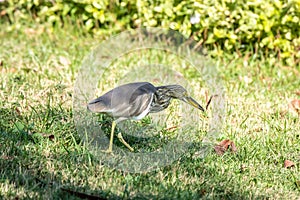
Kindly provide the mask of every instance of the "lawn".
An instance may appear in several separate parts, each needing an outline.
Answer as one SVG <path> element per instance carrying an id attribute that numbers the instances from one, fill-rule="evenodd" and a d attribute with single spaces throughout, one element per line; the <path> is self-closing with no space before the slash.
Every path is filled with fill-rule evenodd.
<path id="1" fill-rule="evenodd" d="M 53 28 L 31 24 L 16 31 L 7 31 L 5 24 L 0 26 L 1 47 L 0 52 L 0 97 L 0 197 L 6 199 L 22 199 L 26 198 L 39 199 L 79 199 L 83 198 L 138 199 L 300 199 L 300 120 L 296 110 L 290 105 L 292 100 L 300 98 L 300 63 L 289 66 L 276 59 L 268 59 L 256 54 L 246 53 L 240 56 L 227 54 L 214 59 L 225 89 L 226 97 L 225 119 L 222 128 L 215 139 L 219 141 L 229 139 L 234 142 L 238 152 L 227 151 L 219 156 L 211 146 L 204 157 L 196 153 L 202 148 L 201 142 L 205 135 L 205 130 L 193 132 L 196 136 L 194 145 L 183 155 L 169 165 L 152 171 L 140 173 L 129 173 L 108 166 L 104 163 L 85 146 L 78 134 L 73 118 L 73 88 L 84 58 L 108 36 L 94 37 L 75 27 Z M 127 76 L 126 67 L 133 66 L 141 60 L 148 59 L 179 67 L 182 63 L 168 63 L 168 59 L 154 51 L 144 57 L 130 57 L 118 60 L 113 65 L 111 71 L 105 71 L 97 85 L 99 91 L 107 91 L 123 81 L 134 80 Z M 194 91 L 194 97 L 205 106 L 206 102 L 205 92 L 207 88 L 200 77 L 189 74 L 184 68 L 181 73 L 187 79 Z M 104 116 L 99 116 L 103 131 L 109 133 L 111 119 Z M 295 165 L 288 168 L 284 167 L 284 160 L 291 160 Z M 151 125 L 151 118 L 147 118 L 137 125 L 145 123 Z M 137 69 L 136 74 L 139 75 L 145 71 Z M 142 148 L 142 143 L 136 145 L 137 149 Z M 115 145 L 123 148 L 116 140 Z M 147 81 L 157 81 L 157 79 L 148 79 Z M 206 121 L 204 117 L 199 121 Z"/>

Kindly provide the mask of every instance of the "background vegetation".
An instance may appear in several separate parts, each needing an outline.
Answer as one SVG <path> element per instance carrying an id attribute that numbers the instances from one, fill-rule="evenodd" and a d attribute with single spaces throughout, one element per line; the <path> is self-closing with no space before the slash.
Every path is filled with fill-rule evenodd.
<path id="1" fill-rule="evenodd" d="M 299 115 L 300 111 L 299 16 L 299 0 L 289 1 L 260 1 L 256 0 L 244 1 L 225 0 L 189 1 L 71 1 L 5 0 L 0 2 L 0 126 L 0 198 L 7 199 L 77 199 L 81 198 L 146 199 L 298 199 L 300 195 L 300 136 Z M 141 26 L 157 26 L 178 30 L 186 36 L 195 38 L 214 60 L 224 81 L 227 97 L 226 119 L 223 132 L 219 139 L 229 139 L 234 142 L 238 152 L 234 154 L 227 151 L 221 157 L 212 149 L 205 158 L 199 158 L 191 152 L 169 166 L 149 173 L 139 174 L 130 174 L 111 169 L 100 163 L 84 147 L 76 136 L 76 131 L 72 117 L 72 99 L 74 82 L 84 57 L 105 38 L 114 33 Z M 198 95 L 201 104 L 205 104 L 205 96 Z M 115 85 L 112 78 L 105 80 L 107 84 Z M 119 64 L 126 66 L 133 60 L 129 60 Z M 294 164 L 284 165 L 287 160 Z"/>
<path id="2" fill-rule="evenodd" d="M 0 3 L 1 15 L 2 21 L 9 21 L 11 25 L 8 29 L 13 30 L 18 29 L 22 23 L 33 19 L 35 22 L 42 23 L 46 22 L 54 25 L 61 26 L 68 20 L 74 24 L 79 24 L 86 30 L 98 34 L 105 34 L 115 33 L 130 28 L 134 28 L 144 26 L 158 26 L 179 31 L 187 37 L 193 36 L 199 42 L 199 46 L 204 46 L 209 49 L 211 54 L 217 56 L 221 56 L 223 51 L 243 53 L 250 50 L 254 53 L 261 51 L 266 56 L 272 58 L 277 57 L 286 61 L 290 65 L 295 62 L 299 62 L 300 56 L 300 0 L 293 0 L 289 1 L 281 0 L 268 0 L 264 1 L 252 0 L 218 0 L 196 1 L 182 1 L 172 0 L 168 1 L 160 0 L 149 1 L 135 0 L 116 1 L 100 0 L 71 0 L 65 1 L 61 0 L 53 1 L 27 0 L 18 1 L 16 0 L 6 0 Z"/>

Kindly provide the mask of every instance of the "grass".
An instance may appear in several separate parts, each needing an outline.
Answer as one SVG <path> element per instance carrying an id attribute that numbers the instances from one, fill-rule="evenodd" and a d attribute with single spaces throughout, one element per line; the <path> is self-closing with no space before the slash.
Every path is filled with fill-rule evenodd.
<path id="1" fill-rule="evenodd" d="M 212 149 L 204 158 L 195 157 L 192 152 L 197 151 L 197 145 L 188 153 L 170 165 L 151 172 L 138 174 L 123 172 L 108 167 L 100 162 L 85 147 L 79 138 L 73 121 L 72 104 L 73 86 L 83 59 L 104 38 L 95 38 L 72 27 L 61 29 L 51 29 L 37 25 L 32 25 L 15 32 L 5 32 L 5 25 L 1 25 L 0 30 L 1 45 L 0 56 L 1 63 L 0 88 L 0 197 L 6 199 L 20 198 L 47 199 L 74 199 L 98 197 L 116 199 L 236 199 L 297 199 L 300 195 L 300 129 L 299 116 L 287 106 L 292 99 L 299 99 L 300 65 L 286 66 L 279 61 L 272 63 L 269 59 L 259 60 L 254 56 L 236 57 L 228 55 L 215 60 L 225 85 L 227 104 L 225 125 L 217 140 L 228 139 L 233 140 L 239 151 L 235 154 L 228 152 L 219 157 Z M 116 79 L 125 75 L 126 70 L 116 77 L 107 77 L 100 87 L 105 87 L 110 84 L 114 86 Z M 294 167 L 287 169 L 283 167 L 284 160 L 290 160 L 296 163 Z M 197 96 L 201 102 L 205 103 L 203 90 Z M 124 61 L 124 66 L 131 63 Z M 193 77 L 187 80 L 193 82 Z M 109 126 L 105 130 L 109 131 Z"/>

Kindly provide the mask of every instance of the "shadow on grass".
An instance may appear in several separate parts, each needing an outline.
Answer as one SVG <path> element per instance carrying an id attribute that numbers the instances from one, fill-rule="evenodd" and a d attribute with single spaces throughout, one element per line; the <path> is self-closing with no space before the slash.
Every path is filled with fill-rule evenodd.
<path id="1" fill-rule="evenodd" d="M 110 169 L 103 165 L 96 159 L 81 145 L 80 140 L 76 139 L 75 129 L 71 118 L 58 124 L 54 127 L 48 127 L 48 132 L 54 134 L 55 138 L 43 137 L 39 136 L 39 133 L 32 134 L 27 127 L 17 127 L 16 122 L 25 123 L 24 117 L 17 115 L 9 109 L 2 109 L 0 111 L 2 123 L 6 123 L 1 129 L 0 148 L 1 152 L 0 163 L 0 172 L 1 188 L 7 190 L 1 192 L 2 198 L 38 198 L 42 199 L 46 198 L 55 199 L 197 199 L 201 198 L 208 199 L 243 199 L 247 198 L 266 199 L 266 196 L 252 196 L 256 192 L 243 189 L 240 190 L 233 186 L 234 180 L 230 179 L 229 175 L 220 176 L 213 167 L 208 168 L 204 165 L 205 159 L 194 159 L 190 156 L 186 156 L 175 162 L 171 165 L 156 171 L 140 174 L 131 174 Z M 62 110 L 53 111 L 51 117 L 59 120 L 61 115 L 70 116 L 70 114 Z"/>

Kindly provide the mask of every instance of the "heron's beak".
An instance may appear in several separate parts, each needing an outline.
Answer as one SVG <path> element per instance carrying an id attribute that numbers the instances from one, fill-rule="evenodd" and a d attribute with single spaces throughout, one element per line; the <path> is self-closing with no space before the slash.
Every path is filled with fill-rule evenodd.
<path id="1" fill-rule="evenodd" d="M 191 97 L 184 97 L 182 100 L 187 103 L 198 109 L 199 109 L 204 112 L 205 112 L 204 108 Z"/>

